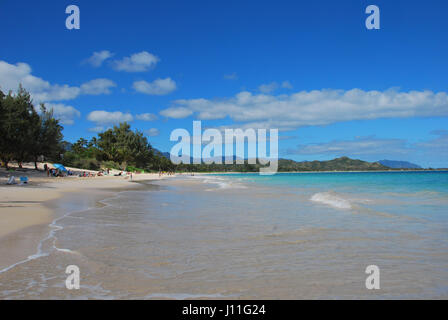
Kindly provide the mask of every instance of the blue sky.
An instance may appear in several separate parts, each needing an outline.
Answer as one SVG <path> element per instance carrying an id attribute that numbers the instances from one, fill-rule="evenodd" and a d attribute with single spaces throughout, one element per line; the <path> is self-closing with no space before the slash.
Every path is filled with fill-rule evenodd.
<path id="1" fill-rule="evenodd" d="M 331 1 L 81 1 L 21 1 L 1 0 L 0 5 L 0 28 L 3 32 L 0 50 L 0 87 L 6 91 L 22 83 L 32 92 L 34 100 L 52 106 L 63 122 L 65 139 L 74 142 L 80 137 L 88 137 L 120 120 L 129 120 L 132 126 L 148 134 L 150 142 L 158 149 L 168 152 L 174 143 L 169 141 L 170 132 L 177 127 L 192 130 L 192 120 L 201 119 L 205 127 L 278 128 L 282 137 L 279 143 L 280 156 L 297 160 L 329 159 L 344 155 L 370 161 L 383 159 L 408 160 L 427 167 L 448 167 L 448 113 L 447 80 L 448 62 L 447 19 L 448 5 L 446 1 L 357 0 Z M 365 26 L 365 8 L 372 3 L 380 8 L 381 30 L 367 30 Z M 65 8 L 71 4 L 79 5 L 81 30 L 68 30 L 65 26 Z"/>

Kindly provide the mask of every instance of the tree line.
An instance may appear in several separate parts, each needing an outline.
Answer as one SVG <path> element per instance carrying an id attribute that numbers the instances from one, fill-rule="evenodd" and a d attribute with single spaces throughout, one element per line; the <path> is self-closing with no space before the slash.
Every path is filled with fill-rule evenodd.
<path id="1" fill-rule="evenodd" d="M 100 168 L 110 168 L 131 171 L 146 171 L 173 170 L 174 166 L 169 159 L 165 158 L 156 150 L 151 145 L 141 131 L 132 131 L 130 125 L 125 122 L 114 126 L 89 140 L 81 138 L 73 144 L 66 145 L 66 151 L 63 156 L 62 163 L 68 166 L 96 170 Z"/>
<path id="2" fill-rule="evenodd" d="M 63 127 L 58 119 L 54 117 L 52 110 L 47 110 L 43 103 L 37 109 L 32 101 L 30 93 L 20 85 L 16 94 L 10 91 L 7 95 L 0 90 L 0 159 L 6 169 L 11 161 L 17 161 L 21 168 L 23 162 L 34 162 L 36 170 L 38 161 L 44 159 L 48 161 L 59 162 L 67 166 L 88 169 L 114 168 L 124 170 L 173 170 L 174 166 L 169 159 L 162 156 L 158 151 L 154 150 L 141 131 L 132 131 L 129 124 L 121 123 L 101 133 L 89 140 L 81 138 L 74 144 L 63 140 Z"/>

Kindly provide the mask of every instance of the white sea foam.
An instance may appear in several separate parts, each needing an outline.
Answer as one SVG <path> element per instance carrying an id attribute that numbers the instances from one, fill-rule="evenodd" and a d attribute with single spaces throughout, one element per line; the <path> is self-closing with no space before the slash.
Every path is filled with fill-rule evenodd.
<path id="1" fill-rule="evenodd" d="M 39 241 L 36 253 L 27 257 L 27 258 L 11 265 L 5 268 L 0 270 L 0 274 L 9 271 L 17 266 L 39 258 L 49 256 L 51 252 L 44 252 L 44 244 L 48 241 L 52 239 L 52 248 L 60 252 L 71 253 L 77 253 L 69 249 L 59 248 L 56 245 L 56 241 L 57 239 L 55 235 L 56 232 L 64 229 L 62 226 L 57 224 L 58 221 L 65 218 L 70 216 L 73 213 L 82 212 L 91 209 L 90 206 L 89 208 L 80 210 L 76 210 L 68 212 L 61 216 L 55 219 L 49 224 L 50 230 L 45 238 Z"/>
<path id="2" fill-rule="evenodd" d="M 54 247 L 57 251 L 67 253 L 74 254 L 78 254 L 78 253 L 69 249 L 59 248 L 58 248 L 54 246 Z"/>
<path id="3" fill-rule="evenodd" d="M 209 181 L 205 183 L 215 184 L 219 187 L 218 188 L 210 189 L 206 189 L 206 191 L 213 191 L 221 189 L 244 189 L 247 187 L 241 184 L 228 181 Z"/>
<path id="4" fill-rule="evenodd" d="M 215 191 L 223 189 L 243 189 L 247 188 L 246 186 L 241 183 L 235 182 L 237 181 L 241 181 L 241 179 L 235 180 L 227 178 L 220 177 L 214 176 L 193 176 L 190 178 L 201 179 L 203 183 L 208 184 L 216 185 L 218 187 L 216 188 L 211 188 L 204 190 L 207 191 Z"/>
<path id="5" fill-rule="evenodd" d="M 335 208 L 342 209 L 351 209 L 352 205 L 349 200 L 342 198 L 342 196 L 336 194 L 331 192 L 321 192 L 313 195 L 310 199 L 312 201 L 325 204 Z"/>

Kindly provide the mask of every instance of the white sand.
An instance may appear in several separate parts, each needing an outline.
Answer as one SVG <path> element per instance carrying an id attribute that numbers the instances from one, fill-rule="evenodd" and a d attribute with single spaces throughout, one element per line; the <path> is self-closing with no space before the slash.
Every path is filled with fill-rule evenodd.
<path id="1" fill-rule="evenodd" d="M 31 227 L 41 226 L 42 232 L 48 229 L 48 225 L 53 221 L 55 212 L 48 206 L 48 202 L 59 198 L 68 193 L 76 194 L 106 192 L 113 189 L 131 189 L 139 186 L 138 184 L 132 183 L 130 177 L 118 176 L 107 176 L 83 178 L 75 176 L 61 178 L 47 177 L 45 172 L 32 170 L 23 171 L 7 172 L 2 168 L 0 172 L 0 250 L 1 259 L 0 265 L 8 264 L 18 259 L 22 259 L 35 252 L 39 235 L 33 235 L 37 231 Z M 133 174 L 132 181 L 149 180 L 157 180 L 169 177 L 156 174 Z M 9 175 L 14 175 L 17 182 L 21 176 L 27 176 L 30 184 L 24 185 L 6 185 Z M 27 168 L 35 168 L 30 163 Z"/>

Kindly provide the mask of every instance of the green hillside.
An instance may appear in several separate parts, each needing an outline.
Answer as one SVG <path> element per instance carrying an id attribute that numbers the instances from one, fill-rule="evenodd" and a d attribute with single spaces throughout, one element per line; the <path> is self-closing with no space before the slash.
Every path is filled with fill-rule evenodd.
<path id="1" fill-rule="evenodd" d="M 345 157 L 341 157 L 332 160 L 324 161 L 313 161 L 297 162 L 292 160 L 284 159 L 279 159 L 279 171 L 359 171 L 382 170 L 389 170 L 390 168 L 384 166 L 377 162 L 373 162 L 373 163 L 360 160 L 352 159 Z"/>

